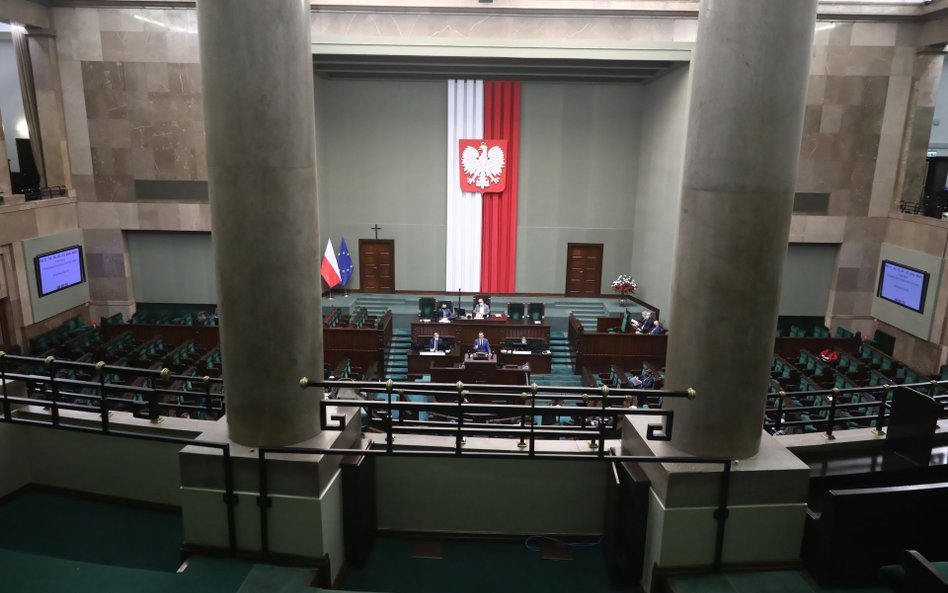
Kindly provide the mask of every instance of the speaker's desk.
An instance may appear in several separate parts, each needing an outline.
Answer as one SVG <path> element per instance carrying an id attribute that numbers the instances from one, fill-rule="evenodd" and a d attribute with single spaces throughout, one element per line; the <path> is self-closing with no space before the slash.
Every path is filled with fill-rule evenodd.
<path id="1" fill-rule="evenodd" d="M 524 337 L 544 340 L 548 344 L 550 336 L 550 325 L 545 320 L 538 324 L 530 320 L 511 320 L 503 315 L 476 319 L 457 318 L 448 323 L 441 323 L 435 320 L 417 320 L 411 323 L 411 334 L 413 343 L 423 338 L 429 338 L 437 331 L 442 337 L 454 339 L 457 345 L 465 351 L 471 348 L 479 332 L 483 332 L 490 343 L 493 350 L 499 350 L 506 339 Z"/>
<path id="2" fill-rule="evenodd" d="M 496 353 L 486 358 L 477 358 L 472 354 L 466 354 L 462 364 L 449 367 L 432 366 L 430 370 L 432 383 L 456 383 L 460 381 L 466 385 L 471 384 L 519 385 L 528 386 L 530 379 L 530 370 L 529 365 L 521 365 L 498 366 Z"/>
<path id="3" fill-rule="evenodd" d="M 432 352 L 425 350 L 408 352 L 408 375 L 422 375 L 430 373 L 432 366 L 439 367 L 451 367 L 461 364 L 461 350 L 456 346 L 451 351 Z"/>

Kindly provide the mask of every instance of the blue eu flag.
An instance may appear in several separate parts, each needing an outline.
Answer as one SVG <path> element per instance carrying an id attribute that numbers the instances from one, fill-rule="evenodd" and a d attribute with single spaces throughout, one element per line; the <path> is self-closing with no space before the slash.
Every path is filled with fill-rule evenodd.
<path id="1" fill-rule="evenodd" d="M 337 257 L 337 262 L 339 269 L 341 281 L 341 285 L 346 286 L 353 273 L 354 268 L 350 254 L 344 238 L 341 238 L 340 250 Z"/>

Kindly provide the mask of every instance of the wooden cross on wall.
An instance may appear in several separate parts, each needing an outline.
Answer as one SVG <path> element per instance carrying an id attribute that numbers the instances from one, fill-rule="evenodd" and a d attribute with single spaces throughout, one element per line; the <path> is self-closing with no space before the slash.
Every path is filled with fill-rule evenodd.
<path id="1" fill-rule="evenodd" d="M 371 227 L 371 229 L 375 231 L 375 238 L 377 241 L 378 237 L 378 231 L 383 227 L 379 227 L 376 222 L 375 226 Z"/>

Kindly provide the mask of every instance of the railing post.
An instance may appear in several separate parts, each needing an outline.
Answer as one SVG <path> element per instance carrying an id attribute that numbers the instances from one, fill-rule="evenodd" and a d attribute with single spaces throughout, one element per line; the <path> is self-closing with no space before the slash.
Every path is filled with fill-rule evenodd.
<path id="1" fill-rule="evenodd" d="M 724 463 L 722 475 L 722 481 L 719 496 L 719 504 L 714 513 L 714 517 L 717 522 L 713 569 L 718 572 L 722 569 L 723 550 L 725 538 L 725 527 L 729 514 L 728 504 L 730 475 L 732 462 L 729 458 Z"/>
<path id="2" fill-rule="evenodd" d="M 51 408 L 51 418 L 53 426 L 59 426 L 58 394 L 58 387 L 55 381 L 55 370 L 54 366 L 55 360 L 54 356 L 49 356 L 43 361 L 49 370 Z"/>
<path id="3" fill-rule="evenodd" d="M 158 396 L 158 392 L 156 391 L 157 385 L 153 383 L 151 390 L 148 395 L 149 397 L 148 403 L 149 407 L 149 418 L 152 424 L 158 424 L 162 422 L 157 400 Z M 167 367 L 161 369 L 159 378 L 155 383 L 159 381 L 166 382 L 170 376 L 171 372 Z"/>
<path id="4" fill-rule="evenodd" d="M 521 411 L 521 420 L 520 429 L 521 427 L 520 438 L 518 444 L 517 443 L 518 448 L 523 449 L 527 447 L 527 445 L 524 434 L 523 430 L 526 426 L 525 422 L 526 416 Z M 521 405 L 525 405 L 525 400 L 529 397 L 527 392 L 521 392 Z"/>
<path id="5" fill-rule="evenodd" d="M 261 447 L 258 451 L 259 493 L 257 500 L 257 504 L 260 510 L 260 537 L 261 553 L 264 559 L 268 559 L 269 553 L 268 524 L 268 509 L 272 507 L 272 501 L 268 495 L 268 478 L 266 464 L 265 450 Z"/>
<path id="6" fill-rule="evenodd" d="M 458 381 L 456 385 L 457 391 L 457 427 L 455 451 L 457 455 L 461 455 L 462 448 L 466 441 L 463 436 L 464 414 L 463 408 L 464 394 L 464 385 L 462 381 Z"/>
<path id="7" fill-rule="evenodd" d="M 884 436 L 885 432 L 883 429 L 885 417 L 886 402 L 890 385 L 885 384 L 881 387 L 883 388 L 882 395 L 880 399 L 876 421 L 876 425 L 873 431 L 877 436 Z"/>
<path id="8" fill-rule="evenodd" d="M 836 406 L 840 391 L 836 386 L 832 390 L 832 394 L 830 397 L 830 407 L 828 417 L 828 423 L 827 430 L 824 437 L 828 440 L 835 440 L 835 437 L 833 433 L 835 424 L 835 420 Z"/>
<path id="9" fill-rule="evenodd" d="M 937 394 L 937 382 L 935 379 L 931 379 L 930 382 L 930 391 L 929 395 L 934 398 Z"/>
<path id="10" fill-rule="evenodd" d="M 392 392 L 393 382 L 391 378 L 386 381 L 387 398 L 386 437 L 386 451 L 391 454 L 393 450 L 394 435 L 393 432 L 392 407 Z"/>
<path id="11" fill-rule="evenodd" d="M 605 412 L 607 408 L 607 402 L 609 395 L 609 390 L 608 386 L 604 385 L 602 387 L 602 414 L 599 423 L 599 438 L 597 447 L 599 451 L 600 456 L 604 455 L 605 451 L 605 429 L 606 417 Z"/>
<path id="12" fill-rule="evenodd" d="M 6 353 L 0 349 L 0 385 L 2 385 L 3 409 L 3 413 L 5 421 L 11 421 L 11 406 L 8 397 L 6 378 L 6 359 L 5 361 Z"/>
<path id="13" fill-rule="evenodd" d="M 232 460 L 230 447 L 227 443 L 222 450 L 224 466 L 224 481 L 225 487 L 224 500 L 226 507 L 228 531 L 228 544 L 230 555 L 235 556 L 237 551 L 236 538 L 235 512 L 234 508 L 238 501 L 238 497 L 234 491 L 234 484 Z"/>
<path id="14" fill-rule="evenodd" d="M 213 415 L 214 411 L 211 398 L 211 383 L 210 378 L 207 374 L 202 379 L 204 383 L 205 393 L 205 411 L 207 418 L 205 419 L 211 420 Z"/>
<path id="15" fill-rule="evenodd" d="M 535 382 L 531 384 L 531 391 L 532 395 L 531 400 L 531 420 L 530 427 L 529 454 L 532 458 L 535 454 L 535 436 L 536 414 L 536 395 L 539 388 Z"/>
<path id="16" fill-rule="evenodd" d="M 110 429 L 109 420 L 110 420 L 109 413 L 108 400 L 106 390 L 106 379 L 105 368 L 106 364 L 103 360 L 96 363 L 96 370 L 98 375 L 100 386 L 99 385 L 100 395 L 99 402 L 102 431 L 108 433 Z"/>
<path id="17" fill-rule="evenodd" d="M 595 449 L 599 446 L 595 438 L 596 437 L 591 437 L 587 446 L 591 449 Z M 581 396 L 586 408 L 588 408 L 589 395 L 584 392 Z M 587 429 L 588 417 L 584 415 L 582 423 L 582 428 Z"/>
<path id="18" fill-rule="evenodd" d="M 780 431 L 782 427 L 782 421 L 784 400 L 786 397 L 786 393 L 784 390 L 780 390 L 777 395 L 776 405 L 776 409 L 777 415 L 774 425 L 774 433 Z"/>

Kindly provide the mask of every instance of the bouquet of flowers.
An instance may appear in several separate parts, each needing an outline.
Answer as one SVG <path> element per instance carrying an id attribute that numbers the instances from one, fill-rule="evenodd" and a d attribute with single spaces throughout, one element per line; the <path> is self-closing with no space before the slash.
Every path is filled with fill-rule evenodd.
<path id="1" fill-rule="evenodd" d="M 630 275 L 622 274 L 612 283 L 612 286 L 615 291 L 623 295 L 629 295 L 635 292 L 637 287 L 635 280 Z"/>

